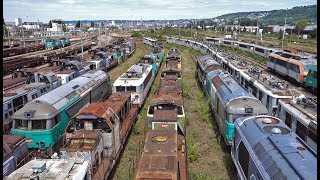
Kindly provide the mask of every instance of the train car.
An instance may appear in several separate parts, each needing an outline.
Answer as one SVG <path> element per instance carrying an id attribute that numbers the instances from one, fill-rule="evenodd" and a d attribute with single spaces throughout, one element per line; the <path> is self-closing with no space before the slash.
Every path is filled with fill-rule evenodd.
<path id="1" fill-rule="evenodd" d="M 313 65 L 317 65 L 317 59 L 314 58 L 309 56 L 309 57 L 297 54 L 286 52 L 278 51 L 280 52 L 270 53 L 268 59 L 267 64 L 267 68 L 271 71 L 286 77 L 293 82 L 297 82 L 301 84 L 303 84 L 308 73 L 310 69 Z"/>
<path id="2" fill-rule="evenodd" d="M 133 178 L 134 180 L 155 179 L 170 179 L 174 180 L 181 179 L 188 179 L 187 165 L 188 165 L 187 161 L 186 142 L 184 136 L 177 134 L 177 131 L 171 128 L 170 129 L 165 123 L 162 127 L 168 127 L 167 130 L 150 130 L 146 135 L 145 143 L 143 151 L 138 163 L 135 174 Z"/>
<path id="3" fill-rule="evenodd" d="M 233 56 L 231 56 L 224 52 L 220 52 L 213 56 L 221 65 L 221 66 L 231 74 L 235 80 L 251 93 L 263 103 L 267 107 L 269 114 L 275 116 L 277 111 L 279 99 L 286 99 L 296 97 L 304 97 L 304 95 L 299 91 L 290 86 L 289 83 L 275 76 L 269 72 L 261 69 L 252 63 L 247 61 L 244 59 Z"/>
<path id="4" fill-rule="evenodd" d="M 305 77 L 304 84 L 307 88 L 310 88 L 315 91 L 317 90 L 317 67 L 316 65 L 312 65 L 309 70 L 307 76 Z"/>
<path id="5" fill-rule="evenodd" d="M 61 59 L 58 61 L 64 61 L 64 64 L 60 67 L 58 71 L 55 72 L 57 76 L 61 78 L 62 82 L 62 84 L 64 84 L 78 77 L 83 74 L 87 71 L 91 69 L 90 68 L 86 68 L 84 67 L 84 63 L 78 61 L 72 60 L 70 61 L 66 59 Z"/>
<path id="6" fill-rule="evenodd" d="M 197 71 L 197 77 L 199 81 L 203 88 L 207 87 L 206 86 L 207 77 L 208 73 L 214 70 L 221 69 L 219 70 L 223 70 L 223 69 L 218 62 L 213 59 L 210 55 L 206 54 L 202 56 L 201 56 L 198 58 L 196 67 Z M 209 92 L 209 90 L 205 91 L 208 92 Z"/>
<path id="7" fill-rule="evenodd" d="M 144 37 L 143 40 L 144 44 L 147 44 L 151 46 L 155 46 L 158 40 L 157 39 L 147 38 L 149 37 Z"/>
<path id="8" fill-rule="evenodd" d="M 214 46 L 219 46 L 221 43 L 221 38 L 215 37 L 205 37 L 203 41 L 203 43 L 211 47 Z"/>
<path id="9" fill-rule="evenodd" d="M 118 61 L 118 63 L 121 63 L 124 57 L 121 55 L 123 54 L 120 47 L 119 46 L 111 45 L 107 45 L 106 47 L 101 50 L 105 52 L 106 52 L 112 55 L 114 59 Z"/>
<path id="10" fill-rule="evenodd" d="M 294 113 L 294 110 L 290 110 L 282 113 L 281 116 L 279 112 L 281 107 L 279 106 L 284 106 L 283 101 L 292 101 L 289 99 L 306 98 L 301 92 L 294 89 L 289 86 L 285 81 L 281 80 L 267 72 L 261 70 L 250 63 L 242 60 L 235 57 L 232 57 L 225 53 L 220 51 L 217 48 L 209 49 L 209 53 L 212 57 L 215 60 L 226 70 L 232 75 L 234 79 L 263 103 L 267 108 L 270 115 L 278 117 L 281 119 L 286 119 L 286 117 L 290 117 L 294 118 L 300 112 Z M 200 61 L 198 61 L 197 66 L 198 74 L 201 84 L 206 84 L 203 80 L 206 75 L 203 71 Z M 315 149 L 314 140 L 312 141 L 313 135 L 310 135 L 312 138 L 304 136 L 302 139 L 306 141 L 307 144 L 311 146 Z M 301 118 L 297 118 L 300 122 L 307 127 L 302 129 L 312 129 L 307 125 L 310 123 L 303 123 L 304 122 L 308 122 L 307 118 L 303 118 L 306 117 L 302 115 Z M 180 39 L 174 42 L 183 41 L 187 42 L 190 40 Z M 295 133 L 295 125 L 291 125 L 293 126 L 289 126 Z M 314 111 L 310 115 L 314 117 L 312 114 L 316 114 Z M 199 74 L 200 68 L 201 70 Z M 289 107 L 289 105 L 285 105 Z"/>
<path id="11" fill-rule="evenodd" d="M 317 98 L 297 98 L 293 99 L 283 99 L 279 100 L 277 116 L 295 133 L 308 145 L 309 145 L 314 152 L 317 153 Z"/>
<path id="12" fill-rule="evenodd" d="M 154 55 L 156 58 L 156 60 L 160 65 L 164 57 L 164 48 L 159 46 L 155 46 L 152 48 L 152 52 L 151 50 L 150 55 Z"/>
<path id="13" fill-rule="evenodd" d="M 159 89 L 158 93 L 153 97 L 148 107 L 147 114 L 147 125 L 150 129 L 150 127 L 161 126 L 161 122 L 153 122 L 155 121 L 154 116 L 158 114 L 159 113 L 163 115 L 168 115 L 168 117 L 171 113 L 172 119 L 174 115 L 177 122 L 171 123 L 166 123 L 172 125 L 176 127 L 176 131 L 179 128 L 183 135 L 184 133 L 185 135 L 185 116 L 183 104 L 183 99 L 182 90 L 179 86 L 177 82 L 172 83 L 168 82 L 164 83 L 162 81 L 162 84 Z"/>
<path id="14" fill-rule="evenodd" d="M 182 58 L 182 55 L 180 50 L 176 48 L 172 48 L 168 51 L 167 56 L 168 57 L 176 57 L 180 59 L 181 62 Z"/>
<path id="15" fill-rule="evenodd" d="M 145 55 L 143 56 L 139 59 L 138 63 L 143 64 L 149 65 L 152 66 L 152 73 L 154 77 L 156 76 L 160 66 L 160 61 L 159 63 L 156 59 L 156 56 L 152 55 Z"/>
<path id="16" fill-rule="evenodd" d="M 12 80 L 11 78 L 3 80 L 3 92 L 7 92 L 22 86 L 26 84 L 34 83 L 38 83 L 42 82 L 48 84 L 49 86 L 48 85 L 49 90 L 53 89 L 60 85 L 59 82 L 61 82 L 55 74 L 55 73 L 49 70 L 46 70 L 42 71 L 41 69 L 31 68 L 24 68 L 20 69 L 17 69 L 12 75 Z"/>
<path id="17" fill-rule="evenodd" d="M 134 52 L 136 48 L 136 43 L 134 39 L 130 39 L 122 45 L 124 45 L 124 46 L 126 57 L 130 57 Z"/>
<path id="18" fill-rule="evenodd" d="M 164 80 L 172 80 L 178 83 L 178 86 L 182 89 L 183 84 L 182 83 L 182 75 L 181 70 L 177 68 L 169 67 L 170 68 L 166 68 L 162 69 L 160 77 L 161 81 L 160 80 L 161 84 Z"/>
<path id="19" fill-rule="evenodd" d="M 211 107 L 216 118 L 217 123 L 222 136 L 227 145 L 231 145 L 233 137 L 234 127 L 234 122 L 238 117 L 247 116 L 255 114 L 261 115 L 268 114 L 268 109 L 256 98 L 233 79 L 228 72 L 220 69 L 211 71 L 207 75 L 207 79 L 206 86 L 204 90 L 209 98 Z"/>
<path id="20" fill-rule="evenodd" d="M 42 44 L 44 44 L 46 48 L 46 49 L 50 50 L 57 49 L 62 47 L 62 42 L 60 40 L 56 40 L 51 38 L 46 38 L 48 39 L 42 39 Z"/>
<path id="21" fill-rule="evenodd" d="M 257 55 L 261 56 L 265 58 L 268 58 L 270 53 L 272 53 L 278 51 L 277 49 L 271 47 L 267 47 L 255 44 L 252 44 L 253 49 L 253 53 Z"/>
<path id="22" fill-rule="evenodd" d="M 56 150 L 63 141 L 63 135 L 71 117 L 75 115 L 79 110 L 87 104 L 100 101 L 110 96 L 112 87 L 109 75 L 102 71 L 98 70 L 92 70 L 83 75 L 36 99 L 26 104 L 24 107 L 17 111 L 12 115 L 13 123 L 11 131 L 12 134 L 25 135 L 29 142 L 27 148 L 45 150 L 36 155 L 46 157 L 52 155 L 54 150 Z"/>
<path id="23" fill-rule="evenodd" d="M 139 105 L 139 107 L 141 107 L 146 97 L 153 82 L 155 78 L 155 77 L 152 72 L 152 66 L 144 64 L 136 64 L 134 65 L 133 65 L 123 74 L 114 82 L 113 87 L 113 92 L 122 92 L 124 91 L 131 92 L 131 102 L 132 100 L 134 105 L 135 104 Z"/>
<path id="24" fill-rule="evenodd" d="M 237 41 L 233 40 L 226 39 L 222 39 L 220 45 L 233 48 L 237 47 Z"/>
<path id="25" fill-rule="evenodd" d="M 252 116 L 250 117 L 242 117 L 235 120 L 235 131 L 231 151 L 231 156 L 237 170 L 238 178 L 242 180 L 249 179 L 309 179 L 307 180 L 317 179 L 317 157 L 303 141 L 287 127 L 284 122 L 277 118 L 269 116 Z"/>
<path id="26" fill-rule="evenodd" d="M 34 159 L 30 161 L 12 173 L 6 178 L 7 180 L 28 179 L 46 180 L 49 179 L 64 179 L 89 180 L 90 178 L 89 170 L 89 166 L 87 162 L 78 158 L 76 159 L 62 159 L 57 158 L 53 159 Z"/>
<path id="27" fill-rule="evenodd" d="M 179 57 L 172 55 L 171 56 L 167 56 L 166 58 L 165 67 L 168 68 L 176 68 L 181 69 L 181 59 Z"/>
<path id="28" fill-rule="evenodd" d="M 60 149 L 61 157 L 71 158 L 76 157 L 80 152 L 83 156 L 85 161 L 89 162 L 89 173 L 92 179 L 107 179 L 116 163 L 120 155 L 127 138 L 137 118 L 138 106 L 131 103 L 131 95 L 127 92 L 115 92 L 105 102 L 93 103 L 81 110 L 73 117 L 68 126 L 67 131 L 67 143 Z"/>
<path id="29" fill-rule="evenodd" d="M 7 176 L 24 164 L 29 160 L 28 155 L 28 151 L 27 144 L 25 140 L 24 136 L 18 135 L 3 135 L 3 177 Z"/>
<path id="30" fill-rule="evenodd" d="M 17 111 L 21 108 L 27 103 L 34 99 L 43 95 L 52 90 L 57 88 L 62 85 L 61 79 L 59 79 L 54 73 L 50 72 L 36 72 L 33 74 L 31 74 L 25 82 L 26 84 L 21 85 L 14 88 L 8 89 L 3 92 L 3 132 L 5 133 L 11 129 L 12 123 L 11 115 Z"/>
<path id="31" fill-rule="evenodd" d="M 267 47 L 256 44 L 239 41 L 234 40 L 217 38 L 205 37 L 203 41 L 203 43 L 211 47 L 218 46 L 225 46 L 234 48 L 242 50 L 253 53 L 257 55 L 261 56 L 265 58 L 268 58 L 269 54 L 272 53 L 279 51 L 280 50 L 275 48 L 269 47 Z"/>
<path id="32" fill-rule="evenodd" d="M 69 46 L 71 43 L 69 39 L 67 38 L 64 37 L 60 38 L 60 40 L 63 48 L 64 47 Z"/>

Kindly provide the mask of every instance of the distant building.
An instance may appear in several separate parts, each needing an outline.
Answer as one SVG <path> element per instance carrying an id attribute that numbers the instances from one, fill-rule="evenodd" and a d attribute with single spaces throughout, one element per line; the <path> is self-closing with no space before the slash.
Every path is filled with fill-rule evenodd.
<path id="1" fill-rule="evenodd" d="M 20 18 L 15 18 L 15 25 L 17 26 L 21 26 L 22 24 L 22 19 Z"/>
<path id="2" fill-rule="evenodd" d="M 22 25 L 24 29 L 31 30 L 40 30 L 40 28 L 43 23 L 41 22 L 23 22 Z"/>
<path id="3" fill-rule="evenodd" d="M 51 19 L 52 28 L 47 28 L 46 36 L 60 36 L 64 35 L 64 32 L 62 27 L 63 21 L 64 20 L 58 19 L 53 19 L 52 21 Z"/>
<path id="4" fill-rule="evenodd" d="M 306 26 L 304 30 L 306 31 L 310 31 L 316 29 L 317 27 L 316 23 L 315 25 L 310 25 Z"/>
<path id="5" fill-rule="evenodd" d="M 266 30 L 268 34 L 269 33 L 276 33 L 281 31 L 279 30 L 284 30 L 285 28 L 287 33 L 289 29 L 290 31 L 295 29 L 295 26 L 291 26 L 287 25 L 286 27 L 277 25 L 268 25 Z"/>
<path id="6" fill-rule="evenodd" d="M 63 21 L 60 19 L 53 19 L 52 21 L 51 19 L 52 28 L 47 28 L 47 31 L 54 32 L 63 32 L 62 25 Z"/>

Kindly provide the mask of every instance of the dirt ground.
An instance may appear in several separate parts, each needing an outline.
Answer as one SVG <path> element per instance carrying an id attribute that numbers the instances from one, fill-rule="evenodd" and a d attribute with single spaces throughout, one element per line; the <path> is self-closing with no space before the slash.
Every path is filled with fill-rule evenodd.
<path id="1" fill-rule="evenodd" d="M 182 46 L 175 46 L 164 43 L 165 45 L 166 53 L 170 47 L 178 47 L 182 52 L 182 57 L 184 105 L 186 116 L 188 122 L 187 129 L 187 143 L 189 162 L 189 171 L 190 179 L 235 179 L 233 166 L 229 151 L 222 145 L 221 146 L 216 137 L 218 130 L 217 125 L 211 115 L 208 103 L 200 87 L 198 86 L 195 74 L 196 70 L 195 65 L 191 58 L 190 53 L 199 56 L 199 52 L 194 51 Z M 134 169 L 138 160 L 138 156 L 143 149 L 143 145 L 145 137 L 146 128 L 145 128 L 147 109 L 148 105 L 160 82 L 159 72 L 155 80 L 143 106 L 139 113 L 138 120 L 133 128 L 114 171 L 114 176 L 109 179 L 121 180 L 132 179 L 134 173 Z M 134 58 L 129 59 L 127 63 L 123 63 L 118 67 L 110 71 L 110 75 L 113 82 L 124 72 L 131 66 L 127 64 L 132 64 L 145 53 L 152 48 L 150 46 L 138 43 L 137 50 L 133 56 Z"/>

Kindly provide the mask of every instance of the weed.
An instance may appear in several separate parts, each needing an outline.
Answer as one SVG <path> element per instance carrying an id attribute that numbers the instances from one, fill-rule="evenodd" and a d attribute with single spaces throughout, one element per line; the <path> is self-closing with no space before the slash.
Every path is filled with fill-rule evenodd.
<path id="1" fill-rule="evenodd" d="M 189 146 L 188 149 L 188 156 L 190 163 L 191 163 L 197 160 L 198 159 L 198 155 L 199 153 L 197 148 L 195 144 L 193 144 Z"/>
<path id="2" fill-rule="evenodd" d="M 132 133 L 134 135 L 140 135 L 141 131 L 140 133 L 140 125 L 137 123 L 136 123 L 133 128 Z"/>

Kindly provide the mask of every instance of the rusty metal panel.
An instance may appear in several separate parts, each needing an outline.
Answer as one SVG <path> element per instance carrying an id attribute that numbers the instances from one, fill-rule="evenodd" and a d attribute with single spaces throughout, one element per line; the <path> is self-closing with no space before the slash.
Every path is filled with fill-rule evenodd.
<path id="1" fill-rule="evenodd" d="M 153 122 L 165 122 L 163 121 L 170 122 L 177 122 L 177 111 L 175 110 L 155 110 L 153 117 Z"/>
<path id="2" fill-rule="evenodd" d="M 144 149 L 138 164 L 136 176 L 135 175 L 134 179 L 155 179 L 160 178 L 177 179 L 178 166 L 177 159 L 177 133 L 175 130 L 169 131 L 151 130 L 147 133 L 146 137 Z"/>

